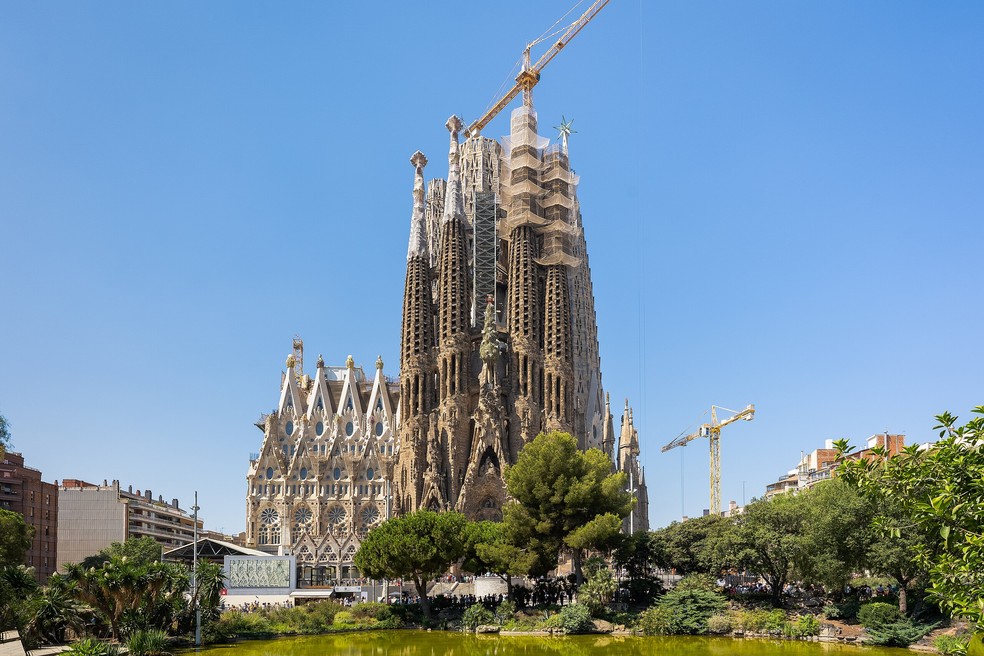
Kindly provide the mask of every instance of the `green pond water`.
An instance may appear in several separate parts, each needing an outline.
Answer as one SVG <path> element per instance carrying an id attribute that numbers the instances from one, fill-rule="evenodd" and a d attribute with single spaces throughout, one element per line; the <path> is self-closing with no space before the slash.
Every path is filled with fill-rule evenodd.
<path id="1" fill-rule="evenodd" d="M 909 650 L 824 643 L 714 637 L 642 637 L 580 636 L 560 637 L 476 635 L 459 633 L 400 630 L 350 633 L 247 641 L 202 649 L 195 653 L 205 656 L 464 656 L 474 655 L 501 656 L 535 656 L 544 655 L 583 656 L 612 655 L 646 656 L 654 654 L 695 656 L 913 656 Z"/>

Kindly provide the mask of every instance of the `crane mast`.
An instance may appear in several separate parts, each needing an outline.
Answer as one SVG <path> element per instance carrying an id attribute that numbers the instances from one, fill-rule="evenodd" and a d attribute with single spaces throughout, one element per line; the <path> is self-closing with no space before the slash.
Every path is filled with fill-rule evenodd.
<path id="1" fill-rule="evenodd" d="M 741 411 L 734 411 L 718 406 L 711 405 L 711 422 L 702 424 L 695 432 L 679 437 L 662 447 L 661 451 L 665 452 L 680 446 L 686 446 L 689 442 L 699 438 L 708 438 L 710 445 L 710 514 L 719 515 L 721 511 L 721 475 L 720 452 L 720 434 L 721 428 L 739 420 L 751 421 L 754 417 L 755 405 L 751 404 Z M 734 414 L 719 423 L 716 412 L 720 409 Z"/>
<path id="2" fill-rule="evenodd" d="M 531 66 L 531 48 L 540 41 L 535 41 L 527 45 L 523 54 L 523 66 L 515 81 L 514 86 L 495 102 L 485 114 L 468 126 L 464 133 L 466 137 L 477 136 L 486 125 L 497 115 L 522 91 L 524 106 L 532 107 L 532 89 L 540 80 L 542 70 L 598 13 L 611 0 L 596 0 L 583 14 L 568 27 L 557 41 Z"/>

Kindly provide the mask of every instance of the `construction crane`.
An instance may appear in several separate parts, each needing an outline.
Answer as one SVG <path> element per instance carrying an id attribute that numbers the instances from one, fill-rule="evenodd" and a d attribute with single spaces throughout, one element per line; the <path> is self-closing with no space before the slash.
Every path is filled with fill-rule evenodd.
<path id="1" fill-rule="evenodd" d="M 596 0 L 578 19 L 568 26 L 560 38 L 531 66 L 531 48 L 541 42 L 542 38 L 529 43 L 524 50 L 522 68 L 515 80 L 515 85 L 490 108 L 483 116 L 472 123 L 465 131 L 465 137 L 477 136 L 486 125 L 522 91 L 524 106 L 532 107 L 532 88 L 539 82 L 542 69 L 587 25 L 610 0 Z"/>
<path id="2" fill-rule="evenodd" d="M 718 406 L 711 405 L 711 422 L 702 424 L 695 432 L 679 437 L 662 447 L 661 451 L 665 452 L 679 446 L 686 446 L 691 440 L 708 437 L 710 444 L 710 515 L 719 515 L 721 511 L 721 477 L 720 454 L 720 432 L 721 428 L 739 420 L 751 421 L 754 417 L 755 410 L 754 405 L 751 404 L 739 412 Z M 733 415 L 719 422 L 717 416 L 717 410 L 725 410 Z"/>

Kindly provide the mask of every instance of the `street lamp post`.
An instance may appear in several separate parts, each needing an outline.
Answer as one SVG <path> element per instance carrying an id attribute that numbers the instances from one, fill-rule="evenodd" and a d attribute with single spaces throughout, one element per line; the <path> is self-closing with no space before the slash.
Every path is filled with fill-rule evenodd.
<path id="1" fill-rule="evenodd" d="M 385 482 L 385 496 L 384 500 L 385 504 L 385 520 L 389 520 L 391 517 L 391 482 L 388 478 Z M 389 580 L 385 577 L 382 583 L 382 594 L 384 603 L 389 603 Z"/>
<path id="2" fill-rule="evenodd" d="M 195 647 L 201 647 L 201 618 L 200 605 L 198 599 L 197 557 L 198 537 L 198 513 L 199 509 L 198 502 L 198 492 L 195 490 L 193 510 L 193 534 L 194 538 L 193 551 L 193 573 L 192 594 L 193 602 L 195 606 Z"/>

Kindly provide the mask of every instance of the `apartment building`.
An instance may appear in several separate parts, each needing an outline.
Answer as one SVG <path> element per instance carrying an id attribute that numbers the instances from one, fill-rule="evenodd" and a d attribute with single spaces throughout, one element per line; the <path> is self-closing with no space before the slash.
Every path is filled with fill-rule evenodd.
<path id="1" fill-rule="evenodd" d="M 25 465 L 25 459 L 21 453 L 6 452 L 0 464 L 0 508 L 18 513 L 24 517 L 26 523 L 34 528 L 34 537 L 30 548 L 25 557 L 25 564 L 34 568 L 37 579 L 43 583 L 55 571 L 57 564 L 58 485 L 42 481 L 42 474 L 39 470 Z"/>
<path id="2" fill-rule="evenodd" d="M 167 503 L 161 495 L 155 500 L 151 490 L 133 490 L 132 486 L 122 490 L 118 480 L 98 485 L 75 479 L 65 479 L 58 492 L 58 565 L 77 562 L 97 553 L 114 542 L 120 542 L 132 537 L 150 537 L 162 545 L 162 552 L 193 542 L 194 536 L 194 520 L 188 512 L 180 508 L 176 498 Z M 203 523 L 199 518 L 198 526 L 200 531 Z"/>

